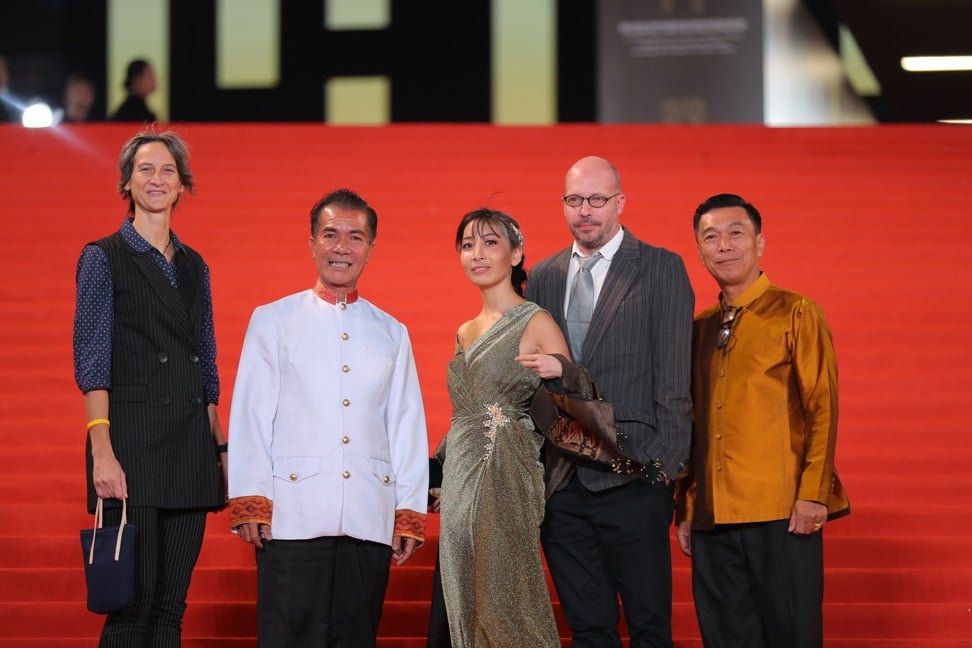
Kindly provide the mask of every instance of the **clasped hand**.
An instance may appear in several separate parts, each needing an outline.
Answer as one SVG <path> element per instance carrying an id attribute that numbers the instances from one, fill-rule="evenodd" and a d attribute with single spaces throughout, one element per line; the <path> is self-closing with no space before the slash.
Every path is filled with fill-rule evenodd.
<path id="1" fill-rule="evenodd" d="M 557 358 L 548 354 L 540 354 L 535 353 L 519 355 L 513 358 L 522 366 L 532 371 L 538 376 L 543 379 L 553 379 L 562 377 L 563 373 L 563 366 Z"/>

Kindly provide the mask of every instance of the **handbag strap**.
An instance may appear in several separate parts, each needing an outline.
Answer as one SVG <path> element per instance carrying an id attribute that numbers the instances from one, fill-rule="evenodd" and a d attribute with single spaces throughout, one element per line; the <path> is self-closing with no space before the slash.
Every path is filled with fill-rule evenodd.
<path id="1" fill-rule="evenodd" d="M 123 534 L 126 526 L 127 526 L 127 499 L 122 499 L 123 508 L 119 530 L 117 535 L 114 559 L 116 562 L 119 560 Z"/>
<path id="2" fill-rule="evenodd" d="M 95 519 L 91 544 L 89 551 L 88 564 L 93 564 L 96 536 L 97 530 L 103 527 L 103 499 L 98 497 L 95 513 Z M 127 521 L 127 499 L 122 499 L 123 509 L 119 529 L 116 540 L 116 544 L 114 556 L 115 561 L 119 561 L 123 534 Z"/>

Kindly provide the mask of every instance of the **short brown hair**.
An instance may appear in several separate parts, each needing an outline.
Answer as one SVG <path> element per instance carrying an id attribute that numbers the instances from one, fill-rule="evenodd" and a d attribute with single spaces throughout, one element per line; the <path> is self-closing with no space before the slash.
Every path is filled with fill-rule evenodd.
<path id="1" fill-rule="evenodd" d="M 122 148 L 119 160 L 120 179 L 118 185 L 118 191 L 122 198 L 129 200 L 129 214 L 135 214 L 135 205 L 130 192 L 126 187 L 130 183 L 134 170 L 134 158 L 139 148 L 150 143 L 159 142 L 165 145 L 175 160 L 180 181 L 184 188 L 193 194 L 194 184 L 193 174 L 189 166 L 189 150 L 185 142 L 173 131 L 158 131 L 150 129 L 140 132 L 126 142 Z M 173 206 L 179 202 L 177 198 Z"/>

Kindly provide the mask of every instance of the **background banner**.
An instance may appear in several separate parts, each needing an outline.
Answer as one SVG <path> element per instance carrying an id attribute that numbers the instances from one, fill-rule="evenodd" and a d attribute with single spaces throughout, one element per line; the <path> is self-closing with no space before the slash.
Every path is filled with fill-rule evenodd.
<path id="1" fill-rule="evenodd" d="M 598 121 L 612 123 L 763 123 L 763 32 L 761 0 L 663 0 L 646 2 L 642 0 L 602 0 L 598 5 Z"/>

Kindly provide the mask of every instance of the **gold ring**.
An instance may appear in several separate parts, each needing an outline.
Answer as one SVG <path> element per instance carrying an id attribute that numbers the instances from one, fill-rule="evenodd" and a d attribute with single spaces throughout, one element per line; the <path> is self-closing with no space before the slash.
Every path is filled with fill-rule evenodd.
<path id="1" fill-rule="evenodd" d="M 820 531 L 822 527 L 823 526 L 819 523 L 815 523 L 813 526 L 813 531 L 816 532 Z"/>

